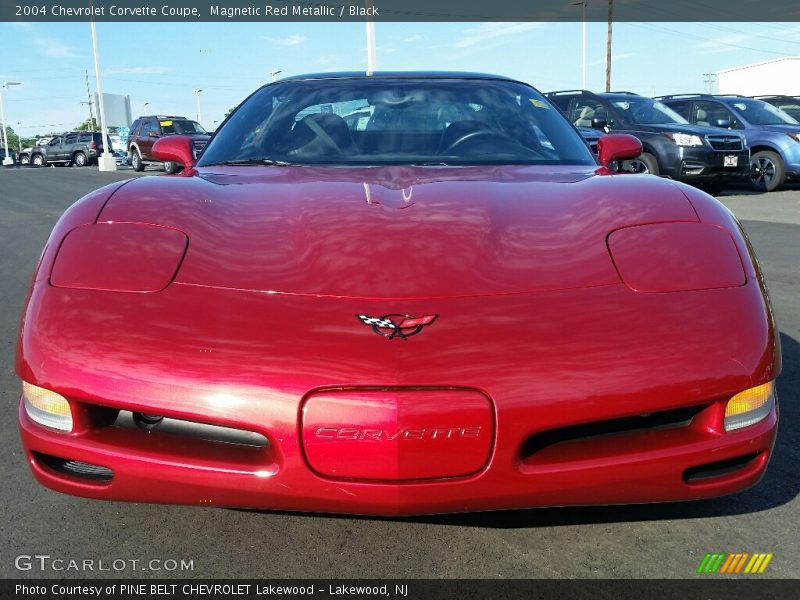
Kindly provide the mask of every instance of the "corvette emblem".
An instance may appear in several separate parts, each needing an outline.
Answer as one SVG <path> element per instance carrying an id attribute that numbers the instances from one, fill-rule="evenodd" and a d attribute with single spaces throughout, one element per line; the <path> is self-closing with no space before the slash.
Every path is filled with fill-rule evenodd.
<path id="1" fill-rule="evenodd" d="M 360 314 L 356 317 L 364 324 L 370 326 L 375 333 L 390 339 L 398 338 L 404 339 L 417 334 L 426 326 L 431 324 L 437 319 L 438 315 L 428 315 L 420 317 L 416 317 L 406 314 L 390 314 L 377 317 L 373 317 L 368 315 Z"/>

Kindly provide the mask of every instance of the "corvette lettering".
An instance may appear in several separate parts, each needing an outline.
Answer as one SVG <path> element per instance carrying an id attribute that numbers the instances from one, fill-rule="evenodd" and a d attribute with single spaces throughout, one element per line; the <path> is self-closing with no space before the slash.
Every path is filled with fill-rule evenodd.
<path id="1" fill-rule="evenodd" d="M 402 440 L 424 440 L 443 439 L 476 438 L 480 436 L 482 427 L 458 427 L 424 428 L 419 429 L 411 428 L 405 428 L 398 430 L 370 429 L 362 428 L 318 428 L 315 432 L 315 438 L 324 439 L 351 440 L 355 441 L 364 440 L 387 441 Z"/>

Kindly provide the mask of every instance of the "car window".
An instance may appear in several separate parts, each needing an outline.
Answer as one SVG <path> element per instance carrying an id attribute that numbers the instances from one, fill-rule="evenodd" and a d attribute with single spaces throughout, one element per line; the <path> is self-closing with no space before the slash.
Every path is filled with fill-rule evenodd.
<path id="1" fill-rule="evenodd" d="M 143 136 L 147 137 L 152 133 L 158 136 L 161 134 L 159 126 L 157 121 L 153 119 L 148 119 L 145 124 L 143 128 Z"/>
<path id="2" fill-rule="evenodd" d="M 516 82 L 489 80 L 427 79 L 394 79 L 381 77 L 308 81 L 290 81 L 266 86 L 249 98 L 229 119 L 204 151 L 200 166 L 218 162 L 268 159 L 305 164 L 411 164 L 420 163 L 451 164 L 594 164 L 594 160 L 584 143 L 559 112 L 534 89 Z"/>
<path id="3" fill-rule="evenodd" d="M 56 146 L 61 144 L 61 137 L 55 137 L 47 144 L 50 146 Z"/>
<path id="4" fill-rule="evenodd" d="M 796 120 L 800 120 L 800 100 L 794 100 L 788 99 L 782 100 L 771 100 L 770 103 L 779 108 Z"/>
<path id="5" fill-rule="evenodd" d="M 668 105 L 672 110 L 688 121 L 690 121 L 691 119 L 692 100 L 682 100 L 680 101 L 670 101 Z"/>
<path id="6" fill-rule="evenodd" d="M 644 97 L 633 96 L 620 99 L 611 100 L 614 107 L 631 123 L 648 125 L 655 124 L 688 124 L 687 120 L 664 104 L 658 101 Z"/>
<path id="7" fill-rule="evenodd" d="M 695 101 L 692 112 L 691 122 L 701 126 L 710 127 L 719 127 L 718 123 L 721 121 L 726 121 L 730 122 L 732 126 L 736 126 L 737 122 L 735 117 L 725 106 L 718 102 L 704 101 Z"/>
<path id="8" fill-rule="evenodd" d="M 78 134 L 72 133 L 71 134 L 67 134 L 65 137 L 65 143 L 68 144 L 74 144 L 76 143 L 78 138 Z"/>
<path id="9" fill-rule="evenodd" d="M 163 135 L 186 134 L 203 134 L 207 133 L 203 127 L 198 123 L 194 121 L 186 119 L 167 119 L 159 122 Z"/>
<path id="10" fill-rule="evenodd" d="M 578 127 L 584 127 L 591 128 L 593 119 L 597 118 L 609 121 L 609 117 L 607 108 L 601 101 L 591 98 L 577 98 L 571 111 L 570 120 Z"/>
<path id="11" fill-rule="evenodd" d="M 78 140 L 80 142 L 88 142 L 92 140 L 92 134 L 90 133 L 83 133 L 79 135 Z"/>
<path id="12" fill-rule="evenodd" d="M 737 99 L 730 103 L 746 121 L 756 125 L 797 124 L 799 122 L 778 108 L 764 101 L 753 99 Z"/>

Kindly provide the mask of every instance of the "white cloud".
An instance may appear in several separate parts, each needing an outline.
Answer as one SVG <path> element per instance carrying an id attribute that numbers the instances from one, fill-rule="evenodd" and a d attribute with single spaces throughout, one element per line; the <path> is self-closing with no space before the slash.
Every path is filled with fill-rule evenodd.
<path id="1" fill-rule="evenodd" d="M 280 38 L 276 38 L 265 36 L 263 37 L 270 42 L 275 45 L 286 46 L 293 46 L 301 44 L 307 41 L 307 37 L 303 35 L 297 34 L 293 34 Z"/>
<path id="2" fill-rule="evenodd" d="M 36 35 L 33 39 L 34 44 L 41 55 L 53 58 L 76 58 L 79 56 L 75 48 L 53 38 Z"/>
<path id="3" fill-rule="evenodd" d="M 542 27 L 544 23 L 534 23 L 530 22 L 516 23 L 509 23 L 493 22 L 491 23 L 484 23 L 472 28 L 467 29 L 462 33 L 461 37 L 450 45 L 454 48 L 466 48 L 474 46 L 480 43 L 499 38 L 506 38 L 510 36 L 530 31 Z"/>
<path id="4" fill-rule="evenodd" d="M 612 54 L 612 64 L 622 61 L 630 59 L 636 56 L 636 53 L 632 52 Z M 588 66 L 592 66 L 603 65 L 606 63 L 606 58 L 601 59 L 588 64 Z"/>
<path id="5" fill-rule="evenodd" d="M 105 75 L 128 74 L 133 74 L 137 75 L 142 74 L 148 75 L 159 74 L 163 74 L 171 72 L 172 68 L 164 66 L 140 66 L 138 67 L 114 67 L 110 68 L 105 71 Z"/>
<path id="6" fill-rule="evenodd" d="M 403 38 L 400 41 L 404 43 L 410 43 L 422 40 L 423 36 L 418 34 L 414 35 Z"/>

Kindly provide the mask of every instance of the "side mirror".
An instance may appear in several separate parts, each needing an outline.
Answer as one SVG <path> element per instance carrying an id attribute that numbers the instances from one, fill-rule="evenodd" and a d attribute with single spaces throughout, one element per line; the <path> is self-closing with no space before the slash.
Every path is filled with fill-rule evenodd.
<path id="1" fill-rule="evenodd" d="M 182 164 L 186 170 L 191 169 L 195 163 L 193 147 L 193 140 L 189 136 L 177 135 L 172 135 L 158 139 L 154 144 L 152 150 L 153 157 L 157 160 L 167 162 L 176 162 Z"/>
<path id="2" fill-rule="evenodd" d="M 607 119 L 600 117 L 595 117 L 591 119 L 591 127 L 595 129 L 605 129 L 608 125 Z"/>
<path id="3" fill-rule="evenodd" d="M 727 119 L 717 119 L 713 121 L 713 125 L 716 127 L 729 129 L 733 126 L 731 120 Z"/>
<path id="4" fill-rule="evenodd" d="M 598 158 L 606 173 L 611 173 L 611 164 L 616 161 L 633 159 L 639 156 L 642 151 L 642 145 L 640 140 L 632 135 L 624 134 L 608 134 L 601 137 L 597 142 L 598 148 Z"/>
<path id="5" fill-rule="evenodd" d="M 160 138 L 160 136 L 157 132 L 151 131 L 148 132 L 148 137 L 155 138 Z"/>

